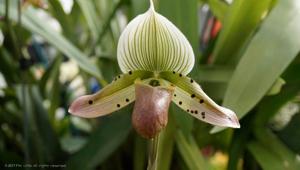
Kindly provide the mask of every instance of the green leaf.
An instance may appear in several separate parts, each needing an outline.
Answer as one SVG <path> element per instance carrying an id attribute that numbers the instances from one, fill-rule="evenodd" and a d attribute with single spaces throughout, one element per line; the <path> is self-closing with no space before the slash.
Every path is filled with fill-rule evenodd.
<path id="1" fill-rule="evenodd" d="M 6 48 L 0 47 L 0 53 L 1 59 L 0 66 L 0 70 L 8 84 L 9 85 L 11 84 L 9 83 L 14 83 L 20 81 L 19 75 L 20 76 L 21 74 L 19 72 L 18 66 L 16 62 L 14 62 L 13 58 L 8 52 Z"/>
<path id="2" fill-rule="evenodd" d="M 251 153 L 259 163 L 262 166 L 263 170 L 282 170 L 287 168 L 285 167 L 284 166 L 284 162 L 281 160 L 268 149 L 263 145 L 258 142 L 252 142 L 248 144 L 248 148 Z"/>
<path id="3" fill-rule="evenodd" d="M 114 76 L 120 74 L 120 72 L 118 64 L 115 60 L 111 60 L 110 58 L 101 57 L 100 59 L 99 57 L 99 68 L 100 66 L 101 70 L 105 70 L 105 72 L 103 72 L 103 77 L 109 82 L 111 82 L 113 80 Z M 118 69 L 116 69 L 117 67 Z"/>
<path id="4" fill-rule="evenodd" d="M 197 145 L 193 137 L 190 134 L 187 139 L 180 129 L 178 129 L 176 133 L 176 145 L 184 161 L 188 167 L 188 168 L 192 170 L 197 169 L 197 170 L 204 169 L 208 169 L 208 166 L 204 158 L 201 154 L 200 150 Z"/>
<path id="5" fill-rule="evenodd" d="M 193 75 L 193 78 L 198 82 L 206 82 L 219 83 L 224 82 L 222 83 L 227 83 L 230 79 L 234 71 L 235 70 L 231 67 L 217 66 L 209 66 L 201 65 L 197 71 L 197 74 Z"/>
<path id="6" fill-rule="evenodd" d="M 260 30 L 252 40 L 238 65 L 228 86 L 225 96 L 223 104 L 236 112 L 237 112 L 239 118 L 241 118 L 258 103 L 271 87 L 276 80 L 288 66 L 298 54 L 300 49 L 300 39 L 296 38 L 300 36 L 300 22 L 297 21 L 300 19 L 300 6 L 297 0 L 291 0 L 289 1 L 280 1 L 263 23 Z M 281 25 L 284 27 L 279 27 L 276 25 Z M 221 130 L 215 128 L 214 131 Z"/>
<path id="7" fill-rule="evenodd" d="M 286 83 L 285 80 L 280 77 L 279 77 L 272 86 L 267 93 L 267 95 L 274 95 L 278 94 L 281 90 L 284 84 Z"/>
<path id="8" fill-rule="evenodd" d="M 32 98 L 33 106 L 32 106 L 35 110 L 35 119 L 36 123 L 42 142 L 42 148 L 45 152 L 45 156 L 47 159 L 47 161 L 53 161 L 63 159 L 64 155 L 66 154 L 62 153 L 60 144 L 57 136 L 51 124 L 49 119 L 49 115 L 45 108 L 43 106 L 42 99 L 38 89 L 37 87 L 33 87 L 32 90 Z M 36 138 L 36 136 L 33 137 Z"/>
<path id="9" fill-rule="evenodd" d="M 221 23 L 225 23 L 225 17 L 227 13 L 229 10 L 229 5 L 224 2 L 225 1 L 217 0 L 208 0 L 208 2 L 209 6 L 213 13 L 221 22 Z"/>
<path id="10" fill-rule="evenodd" d="M 60 140 L 62 147 L 63 150 L 71 154 L 75 153 L 77 151 L 85 144 L 87 140 L 86 141 L 86 137 L 75 136 L 67 135 L 65 136 L 63 136 Z"/>
<path id="11" fill-rule="evenodd" d="M 216 101 L 222 101 L 224 97 L 227 87 L 227 83 L 219 82 L 204 82 L 200 84 L 203 89 L 210 97 Z"/>
<path id="12" fill-rule="evenodd" d="M 147 161 L 146 157 L 147 149 L 147 144 L 146 140 L 138 135 L 136 135 L 134 141 L 134 145 L 133 162 L 133 169 L 136 170 L 144 170 L 146 166 Z"/>
<path id="13" fill-rule="evenodd" d="M 100 44 L 102 49 L 103 48 L 107 50 L 110 49 L 109 51 L 111 50 L 113 56 L 115 56 L 116 46 L 120 33 L 120 24 L 117 20 L 116 14 L 126 1 L 124 0 L 120 0 L 117 2 L 111 1 L 99 0 L 95 2 L 95 4 L 100 14 L 101 18 L 97 18 L 104 21 L 99 25 L 101 25 L 101 29 L 99 33 L 95 39 L 94 43 L 90 46 L 88 50 L 90 54 L 94 52 L 98 55 L 96 46 Z"/>
<path id="14" fill-rule="evenodd" d="M 130 131 L 131 127 L 131 121 L 129 112 L 131 112 L 132 108 L 128 108 L 123 110 L 118 113 L 116 113 L 111 116 L 105 117 L 104 119 L 95 132 L 92 134 L 87 143 L 84 147 L 72 156 L 70 158 L 67 163 L 67 169 L 77 170 L 87 169 L 91 169 L 95 168 L 106 160 L 124 141 L 127 137 Z"/>
<path id="15" fill-rule="evenodd" d="M 299 146 L 300 140 L 300 136 L 299 125 L 300 119 L 300 115 L 299 113 L 295 115 L 286 127 L 279 132 L 279 136 L 281 140 L 289 146 L 294 152 L 299 153 L 300 153 L 300 144 Z"/>
<path id="16" fill-rule="evenodd" d="M 258 112 L 256 115 L 255 122 L 255 126 L 259 126 L 262 127 L 269 122 L 270 118 L 271 118 L 277 113 L 281 107 L 296 96 L 300 90 L 300 85 L 299 87 L 300 82 L 300 78 L 298 75 L 300 71 L 300 62 L 296 60 L 297 61 L 293 62 L 283 74 L 282 77 L 285 79 L 286 83 L 279 94 L 272 96 L 265 97 L 258 106 Z"/>
<path id="17" fill-rule="evenodd" d="M 96 24 L 100 22 L 98 22 L 98 18 L 99 18 L 96 11 L 95 6 L 93 3 L 93 1 L 79 0 L 77 1 L 84 15 L 85 19 L 93 37 L 94 38 L 96 38 L 98 36 L 100 28 L 98 24 Z"/>
<path id="18" fill-rule="evenodd" d="M 68 57 L 75 60 L 80 67 L 84 70 L 97 78 L 101 81 L 102 81 L 102 75 L 99 69 L 92 62 L 88 60 L 88 57 L 77 48 L 64 37 L 55 31 L 51 29 L 51 27 L 40 18 L 38 17 L 36 9 L 28 8 L 26 10 L 22 11 L 22 26 L 23 26 L 30 31 L 39 35 L 42 37 L 51 44 Z M 18 21 L 16 6 L 10 8 L 10 19 L 16 22 Z M 4 16 L 4 9 L 0 7 L 0 14 Z M 4 6 L 2 1 L 0 2 L 1 6 Z"/>
<path id="19" fill-rule="evenodd" d="M 58 73 L 55 72 L 59 72 L 60 65 L 62 61 L 61 62 L 62 58 L 63 57 L 56 57 L 52 62 L 44 73 L 39 82 L 39 84 L 40 90 L 43 95 L 43 97 L 45 97 L 47 93 L 47 88 L 47 84 L 51 83 L 51 77 L 52 79 L 54 75 Z"/>
<path id="20" fill-rule="evenodd" d="M 67 38 L 74 41 L 74 36 L 72 36 L 74 32 L 74 29 L 73 31 L 70 19 L 63 9 L 62 6 L 62 4 L 58 1 L 60 0 L 52 0 L 48 2 L 50 6 L 50 8 L 49 9 L 52 14 L 57 20 L 61 26 L 64 34 Z"/>
<path id="21" fill-rule="evenodd" d="M 256 128 L 255 133 L 255 135 L 260 142 L 259 144 L 254 145 L 254 146 L 250 144 L 249 148 L 251 152 L 256 158 L 261 165 L 262 165 L 264 169 L 270 169 L 272 168 L 269 168 L 274 166 L 275 165 L 271 164 L 276 162 L 276 167 L 283 167 L 279 169 L 286 169 L 293 170 L 300 169 L 300 160 L 297 159 L 295 154 L 286 147 L 272 132 L 265 130 L 260 129 L 262 128 Z M 264 159 L 272 159 L 269 161 Z M 265 157 L 260 157 L 262 155 Z M 256 149 L 259 148 L 259 150 Z"/>
<path id="22" fill-rule="evenodd" d="M 246 126 L 242 126 L 241 129 L 235 130 L 232 138 L 231 141 L 230 145 L 228 149 L 229 158 L 228 162 L 227 167 L 228 170 L 236 170 L 238 169 L 239 161 L 240 161 L 243 154 L 246 149 L 249 138 L 252 128 L 253 125 L 252 124 L 251 118 L 247 117 L 242 123 Z"/>
<path id="23" fill-rule="evenodd" d="M 23 111 L 23 116 L 24 122 L 23 127 L 24 125 L 24 144 L 25 162 L 28 163 L 38 162 L 41 163 L 45 162 L 45 158 L 43 156 L 42 149 L 40 148 L 42 145 L 40 135 L 38 132 L 38 129 L 35 120 L 34 111 L 34 107 L 30 94 L 30 87 L 26 85 L 22 85 L 24 86 L 17 86 L 16 89 L 17 94 L 20 105 Z"/>
<path id="24" fill-rule="evenodd" d="M 55 115 L 56 110 L 59 106 L 61 101 L 61 85 L 59 81 L 60 70 L 60 66 L 62 62 L 63 58 L 61 57 L 57 57 L 56 60 L 57 60 L 56 62 L 51 76 L 52 80 L 49 92 L 50 92 L 49 95 L 50 103 L 49 114 L 53 121 L 53 119 Z"/>
<path id="25" fill-rule="evenodd" d="M 46 111 L 42 103 L 42 99 L 37 88 L 32 86 L 26 85 L 21 86 L 23 87 L 17 86 L 17 92 L 20 104 L 24 112 L 24 122 L 25 154 L 25 158 L 27 163 L 44 163 L 62 159 L 65 155 L 61 151 L 58 139 L 51 125 Z"/>
<path id="26" fill-rule="evenodd" d="M 223 28 L 217 41 L 213 52 L 213 56 L 216 63 L 221 64 L 235 64 L 239 57 L 243 46 L 246 45 L 248 39 L 258 26 L 260 22 L 263 15 L 265 15 L 269 8 L 271 0 L 262 0 L 258 1 L 254 0 L 235 0 L 228 10 L 228 14 L 224 19 Z"/>
<path id="27" fill-rule="evenodd" d="M 55 113 L 57 108 L 59 107 L 61 95 L 61 85 L 59 81 L 60 70 L 60 66 L 62 62 L 63 58 L 62 56 L 57 56 L 51 64 L 47 69 L 43 75 L 39 82 L 39 87 L 41 94 L 43 97 L 44 98 L 49 99 L 50 103 L 49 112 L 51 122 L 54 122 Z"/>
<path id="28" fill-rule="evenodd" d="M 185 110 L 183 110 L 177 106 L 176 105 L 174 102 L 172 102 L 169 109 L 170 115 L 173 115 L 174 119 L 175 120 L 173 120 L 176 125 L 177 126 L 182 130 L 184 134 L 188 134 L 191 133 L 192 129 L 193 129 L 194 121 L 193 117 L 188 114 L 187 114 Z"/>
<path id="29" fill-rule="evenodd" d="M 300 169 L 300 160 L 298 159 L 296 159 L 296 154 L 291 151 L 287 146 L 282 143 L 277 136 L 267 129 L 263 130 L 260 128 L 256 128 L 255 131 L 255 135 L 258 140 L 264 145 L 271 150 L 272 150 L 273 153 L 280 157 L 281 160 L 288 162 L 289 166 L 292 167 L 299 167 L 296 169 Z"/>
<path id="30" fill-rule="evenodd" d="M 145 12 L 149 7 L 149 0 L 131 0 L 132 5 L 131 10 L 132 8 L 132 15 L 135 16 L 139 15 L 140 14 Z"/>

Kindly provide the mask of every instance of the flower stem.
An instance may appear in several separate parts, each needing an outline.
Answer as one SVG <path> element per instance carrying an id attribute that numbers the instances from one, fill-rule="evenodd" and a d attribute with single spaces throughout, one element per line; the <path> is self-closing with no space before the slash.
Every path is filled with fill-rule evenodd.
<path id="1" fill-rule="evenodd" d="M 150 138 L 149 145 L 148 161 L 148 165 L 147 170 L 156 170 L 157 168 L 157 158 L 158 148 L 159 136 L 158 134 L 155 138 L 151 139 Z"/>

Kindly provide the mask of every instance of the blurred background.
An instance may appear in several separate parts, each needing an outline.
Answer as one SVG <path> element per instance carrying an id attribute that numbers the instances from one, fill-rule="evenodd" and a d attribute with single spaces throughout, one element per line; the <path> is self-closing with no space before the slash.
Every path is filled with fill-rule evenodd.
<path id="1" fill-rule="evenodd" d="M 93 93 L 107 85 L 114 77 L 121 73 L 116 60 L 116 48 L 120 34 L 128 22 L 137 15 L 146 11 L 149 5 L 149 0 L 0 0 L 0 169 L 9 169 L 20 167 L 31 169 L 42 169 L 41 164 L 47 168 L 51 165 L 61 169 L 134 170 L 146 170 L 147 160 L 147 141 L 137 135 L 131 126 L 131 116 L 132 106 L 113 114 L 95 119 L 84 119 L 70 115 L 67 110 L 72 100 L 81 95 Z M 173 22 L 186 36 L 192 45 L 196 58 L 196 65 L 190 74 L 215 101 L 235 111 L 240 119 L 241 129 L 225 129 L 204 123 L 193 118 L 173 105 L 170 109 L 168 127 L 161 133 L 158 149 L 158 170 L 226 170 L 300 170 L 300 116 L 299 111 L 300 103 L 300 0 L 155 0 L 156 10 Z"/>

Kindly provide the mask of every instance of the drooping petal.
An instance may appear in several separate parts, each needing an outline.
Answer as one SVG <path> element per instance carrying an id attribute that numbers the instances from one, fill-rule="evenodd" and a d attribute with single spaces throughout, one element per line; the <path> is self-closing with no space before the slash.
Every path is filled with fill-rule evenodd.
<path id="1" fill-rule="evenodd" d="M 113 82 L 95 94 L 82 96 L 76 99 L 71 105 L 69 109 L 70 113 L 81 117 L 90 118 L 101 116 L 111 113 L 122 108 L 126 106 L 135 100 L 134 88 L 134 84 L 133 84 L 136 79 L 143 79 L 148 78 L 152 76 L 152 72 L 142 71 L 130 71 L 126 74 L 117 76 Z"/>
<path id="2" fill-rule="evenodd" d="M 186 38 L 175 25 L 174 25 L 167 19 L 155 11 L 152 4 L 147 12 L 134 18 L 125 29 L 121 35 L 118 44 L 117 56 L 119 65 L 123 72 L 127 72 L 130 70 L 145 70 L 157 72 L 164 71 L 175 71 L 185 75 L 190 72 L 194 65 L 194 54 L 191 46 Z"/>
<path id="3" fill-rule="evenodd" d="M 201 88 L 199 84 L 198 84 L 192 79 L 182 75 L 175 72 L 161 72 L 159 76 L 164 79 L 168 81 L 176 86 L 174 94 L 172 99 L 175 104 L 193 116 L 201 120 L 217 126 L 224 126 L 228 127 L 239 128 L 240 126 L 238 119 L 233 111 L 224 107 L 217 105 L 213 100 L 209 98 Z"/>
<path id="4" fill-rule="evenodd" d="M 170 86 L 169 87 L 159 86 L 154 87 L 145 82 L 137 81 L 135 84 L 135 89 L 136 101 L 134 105 L 134 109 L 132 115 L 132 123 L 137 132 L 142 136 L 146 138 L 154 138 L 166 125 L 168 121 L 168 111 L 174 90 L 174 87 Z"/>

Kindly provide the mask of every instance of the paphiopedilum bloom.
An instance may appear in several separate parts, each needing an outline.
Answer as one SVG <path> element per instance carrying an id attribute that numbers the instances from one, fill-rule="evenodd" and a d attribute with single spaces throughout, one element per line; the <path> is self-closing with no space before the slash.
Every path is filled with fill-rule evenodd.
<path id="1" fill-rule="evenodd" d="M 133 102 L 135 102 L 132 117 L 132 123 L 137 132 L 144 137 L 149 138 L 153 138 L 166 126 L 168 118 L 168 111 L 171 100 L 179 107 L 194 117 L 208 123 L 219 126 L 238 128 L 240 127 L 237 117 L 233 111 L 217 104 L 210 98 L 205 93 L 197 83 L 186 75 L 193 69 L 195 59 L 192 47 L 180 30 L 167 19 L 155 11 L 152 1 L 150 1 L 150 6 L 149 10 L 133 19 L 127 26 L 121 35 L 118 44 L 117 55 L 118 63 L 123 74 L 117 76 L 114 81 L 95 94 L 80 97 L 71 104 L 69 111 L 71 114 L 86 118 L 92 118 L 109 114 L 123 108 Z"/>

